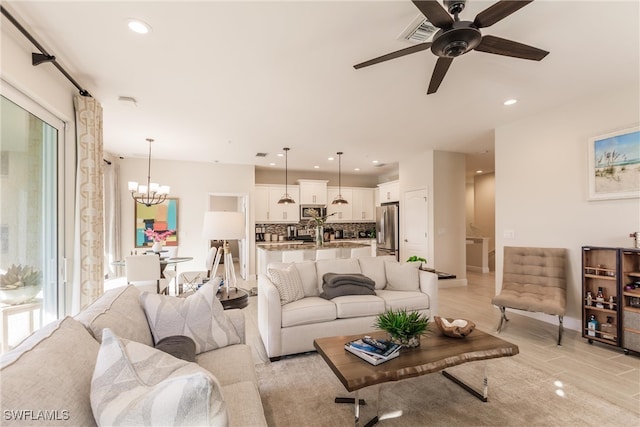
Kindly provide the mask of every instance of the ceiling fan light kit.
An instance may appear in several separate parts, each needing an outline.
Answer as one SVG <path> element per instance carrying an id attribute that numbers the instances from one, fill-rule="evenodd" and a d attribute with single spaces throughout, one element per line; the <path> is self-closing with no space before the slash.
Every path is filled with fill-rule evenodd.
<path id="1" fill-rule="evenodd" d="M 283 149 L 285 153 L 285 192 L 278 201 L 277 203 L 280 204 L 295 204 L 295 200 L 289 195 L 288 190 L 288 151 L 291 149 L 287 147 L 283 148 Z"/>
<path id="2" fill-rule="evenodd" d="M 157 205 L 163 203 L 166 199 L 170 191 L 170 187 L 166 185 L 162 185 L 151 182 L 150 174 L 151 156 L 151 144 L 154 140 L 150 138 L 145 139 L 149 142 L 148 170 L 147 185 L 138 185 L 138 182 L 134 182 L 132 181 L 128 182 L 128 188 L 133 198 L 136 202 L 148 206 Z"/>
<path id="3" fill-rule="evenodd" d="M 454 58 L 467 53 L 472 50 L 523 59 L 541 61 L 549 52 L 517 42 L 489 35 L 482 36 L 480 29 L 488 27 L 505 18 L 533 1 L 534 0 L 507 0 L 499 1 L 480 12 L 473 21 L 461 21 L 458 16 L 464 9 L 467 0 L 444 0 L 445 9 L 437 0 L 412 0 L 414 4 L 432 25 L 440 29 L 434 34 L 431 42 L 425 42 L 384 55 L 355 65 L 354 69 L 358 69 L 425 50 L 430 48 L 433 54 L 438 57 L 428 88 L 427 94 L 435 93 L 442 82 Z"/>

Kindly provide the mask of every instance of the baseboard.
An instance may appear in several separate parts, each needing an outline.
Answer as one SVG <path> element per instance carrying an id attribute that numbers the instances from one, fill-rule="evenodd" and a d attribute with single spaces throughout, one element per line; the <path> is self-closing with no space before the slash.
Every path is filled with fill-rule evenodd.
<path id="1" fill-rule="evenodd" d="M 474 266 L 468 265 L 466 267 L 468 271 L 471 271 L 485 274 L 490 272 L 490 271 L 489 267 Z"/>

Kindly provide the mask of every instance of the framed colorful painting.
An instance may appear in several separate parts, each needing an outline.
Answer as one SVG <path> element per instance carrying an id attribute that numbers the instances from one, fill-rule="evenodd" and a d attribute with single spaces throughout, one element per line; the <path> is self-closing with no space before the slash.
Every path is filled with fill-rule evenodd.
<path id="1" fill-rule="evenodd" d="M 156 205 L 148 206 L 139 203 L 135 203 L 135 248 L 151 247 L 154 243 L 152 230 L 156 235 L 168 234 L 167 231 L 171 232 L 163 244 L 165 246 L 178 246 L 178 198 L 167 198 L 163 203 Z"/>
<path id="2" fill-rule="evenodd" d="M 589 139 L 589 153 L 588 172 L 589 200 L 636 198 L 640 197 L 640 126 L 636 126 Z"/>

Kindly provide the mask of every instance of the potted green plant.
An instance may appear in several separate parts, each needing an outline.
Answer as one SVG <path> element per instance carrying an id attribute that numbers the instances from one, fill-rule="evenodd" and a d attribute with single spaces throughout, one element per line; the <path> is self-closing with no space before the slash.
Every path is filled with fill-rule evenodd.
<path id="1" fill-rule="evenodd" d="M 5 273 L 0 275 L 0 302 L 11 305 L 22 304 L 36 297 L 40 290 L 42 285 L 41 280 L 41 273 L 30 266 L 16 265 L 11 265 Z"/>
<path id="2" fill-rule="evenodd" d="M 423 268 L 426 267 L 427 260 L 425 258 L 414 255 L 410 257 L 409 257 L 406 262 L 420 262 L 421 264 L 419 268 Z"/>
<path id="3" fill-rule="evenodd" d="M 386 331 L 389 335 L 392 342 L 402 345 L 404 347 L 416 347 L 420 345 L 420 336 L 426 334 L 429 330 L 429 317 L 417 311 L 408 312 L 405 308 L 396 310 L 390 309 L 383 313 L 378 315 L 375 321 L 374 326 L 379 329 Z"/>

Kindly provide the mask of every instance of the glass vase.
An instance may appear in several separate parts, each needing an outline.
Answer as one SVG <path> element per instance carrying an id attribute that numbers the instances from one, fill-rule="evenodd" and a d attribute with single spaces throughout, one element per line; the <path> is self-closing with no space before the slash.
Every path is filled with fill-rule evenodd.
<path id="1" fill-rule="evenodd" d="M 316 227 L 316 232 L 315 239 L 316 247 L 322 247 L 324 243 L 324 228 L 321 224 Z"/>
<path id="2" fill-rule="evenodd" d="M 420 336 L 414 336 L 407 338 L 402 338 L 398 337 L 390 336 L 390 341 L 394 342 L 392 343 L 398 344 L 405 348 L 415 348 L 420 346 Z"/>

